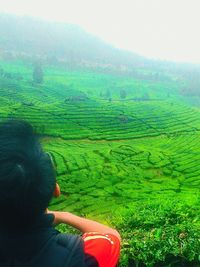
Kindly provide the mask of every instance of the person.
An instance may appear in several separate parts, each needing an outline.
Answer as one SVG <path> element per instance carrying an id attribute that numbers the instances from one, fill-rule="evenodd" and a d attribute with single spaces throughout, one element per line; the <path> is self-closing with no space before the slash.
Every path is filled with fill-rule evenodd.
<path id="1" fill-rule="evenodd" d="M 55 211 L 51 211 L 47 209 L 52 198 L 60 196 L 60 189 L 58 183 L 56 183 L 56 173 L 52 163 L 51 155 L 43 150 L 39 137 L 32 127 L 28 122 L 21 120 L 8 120 L 0 123 L 0 209 L 1 213 L 0 222 L 0 267 L 46 267 L 113 267 L 117 265 L 120 252 L 120 235 L 116 230 L 95 221 L 80 217 L 68 212 Z M 54 226 L 61 223 L 68 224 L 82 232 L 82 236 L 69 234 L 61 234 Z"/>

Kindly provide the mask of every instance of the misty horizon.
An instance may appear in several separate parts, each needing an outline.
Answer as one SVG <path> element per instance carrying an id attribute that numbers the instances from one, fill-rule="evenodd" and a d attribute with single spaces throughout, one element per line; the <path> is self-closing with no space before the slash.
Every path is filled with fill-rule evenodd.
<path id="1" fill-rule="evenodd" d="M 51 1 L 51 3 L 44 1 L 41 3 L 38 1 L 28 2 L 21 0 L 11 4 L 6 1 L 1 1 L 0 6 L 0 12 L 29 16 L 39 18 L 50 21 L 59 22 L 63 22 L 81 26 L 86 31 L 101 39 L 117 48 L 132 52 L 150 59 L 156 59 L 177 62 L 200 63 L 199 43 L 200 41 L 197 33 L 200 22 L 197 13 L 199 5 L 198 1 L 194 0 L 189 3 L 186 1 L 161 1 L 156 0 L 146 1 L 129 1 L 114 3 L 112 0 L 107 2 L 103 1 L 102 2 L 86 0 L 84 4 L 77 1 Z"/>

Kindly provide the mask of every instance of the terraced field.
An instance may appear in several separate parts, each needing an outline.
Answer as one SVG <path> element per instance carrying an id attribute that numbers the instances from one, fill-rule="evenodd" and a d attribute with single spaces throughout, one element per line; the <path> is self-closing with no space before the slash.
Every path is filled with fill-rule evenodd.
<path id="1" fill-rule="evenodd" d="M 163 83 L 159 90 L 160 82 L 149 83 L 149 88 L 146 81 L 137 81 L 131 78 L 117 77 L 92 73 L 80 73 L 76 72 L 70 73 L 62 70 L 46 69 L 46 79 L 43 85 L 34 85 L 31 81 L 31 67 L 16 63 L 9 64 L 4 62 L 2 66 L 13 74 L 20 73 L 24 78 L 19 81 L 2 77 L 0 81 L 0 115 L 1 119 L 9 117 L 26 119 L 36 127 L 41 135 L 45 148 L 53 153 L 57 164 L 57 170 L 58 180 L 62 187 L 62 198 L 53 202 L 53 208 L 75 211 L 93 216 L 101 214 L 104 218 L 112 210 L 127 207 L 136 203 L 161 198 L 190 198 L 198 195 L 200 186 L 200 148 L 199 144 L 200 126 L 200 111 L 181 102 L 178 97 L 178 85 Z M 146 90 L 154 97 L 147 100 L 138 99 L 134 98 L 139 91 Z M 98 96 L 100 90 L 106 91 L 109 85 L 111 87 L 112 99 Z M 125 87 L 129 95 L 126 99 L 120 100 L 118 94 L 120 89 Z M 173 91 L 173 97 L 169 98 L 163 97 L 168 93 Z M 167 89 L 163 95 L 163 88 Z M 157 88 L 157 96 L 154 89 Z"/>
<path id="2" fill-rule="evenodd" d="M 53 200 L 50 208 L 70 211 L 108 223 L 112 222 L 112 216 L 116 216 L 120 226 L 121 214 L 127 211 L 129 216 L 124 219 L 121 229 L 125 243 L 122 253 L 122 261 L 120 266 L 137 266 L 132 263 L 136 259 L 145 264 L 151 260 L 154 264 L 165 259 L 171 264 L 171 244 L 176 248 L 172 254 L 181 256 L 176 265 L 170 265 L 166 262 L 166 266 L 187 266 L 179 264 L 184 259 L 197 261 L 198 239 L 194 237 L 198 231 L 200 225 L 196 223 L 198 219 L 200 187 L 200 110 L 186 104 L 180 96 L 179 91 L 184 82 L 176 79 L 161 81 L 138 80 L 131 77 L 120 77 L 92 72 L 69 72 L 63 69 L 49 68 L 44 69 L 44 84 L 34 84 L 32 80 L 32 67 L 29 63 L 1 61 L 0 66 L 0 120 L 8 118 L 17 118 L 24 119 L 32 123 L 36 128 L 46 151 L 51 151 L 56 163 L 57 179 L 61 187 L 62 194 L 60 198 Z M 166 203 L 187 203 L 187 214 L 177 209 L 177 213 L 168 209 Z M 154 205 L 156 202 L 165 208 L 156 207 L 146 211 L 133 218 L 131 214 L 144 205 Z M 144 239 L 150 238 L 149 251 L 146 250 Z M 166 238 L 158 240 L 157 233 L 161 233 L 161 228 Z M 190 237 L 185 243 L 178 244 L 186 241 L 179 238 L 179 233 L 184 234 L 185 238 Z M 126 96 L 121 99 L 120 94 L 121 90 L 126 90 Z M 157 241 L 164 242 L 159 253 Z M 153 212 L 151 222 L 149 222 L 149 214 Z M 166 231 L 169 222 L 171 222 L 170 230 Z M 138 230 L 137 224 L 142 222 Z M 136 228 L 139 234 L 135 235 Z M 130 222 L 127 227 L 126 221 Z M 144 236 L 140 237 L 141 231 Z M 132 230 L 132 223 L 135 224 Z"/>
<path id="3" fill-rule="evenodd" d="M 88 140 L 70 141 L 64 140 L 60 138 L 44 138 L 43 141 L 46 149 L 54 154 L 57 163 L 57 169 L 58 179 L 62 185 L 63 197 L 53 203 L 54 208 L 74 211 L 92 216 L 96 216 L 100 214 L 109 214 L 111 209 L 128 208 L 133 204 L 138 204 L 145 201 L 151 201 L 157 199 L 183 199 L 198 198 L 200 185 L 200 181 L 199 177 L 200 171 L 199 165 L 200 161 L 200 149 L 198 145 L 200 135 L 199 131 L 194 133 L 184 133 L 176 135 L 148 138 L 114 141 L 92 141 Z"/>

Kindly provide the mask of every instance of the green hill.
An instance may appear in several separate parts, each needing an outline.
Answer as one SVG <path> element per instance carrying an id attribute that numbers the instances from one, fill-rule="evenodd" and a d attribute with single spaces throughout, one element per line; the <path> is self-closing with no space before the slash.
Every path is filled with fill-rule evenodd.
<path id="1" fill-rule="evenodd" d="M 131 218 L 131 212 L 139 207 L 148 207 L 149 203 L 156 204 L 160 213 L 166 210 L 170 203 L 176 203 L 170 210 L 179 203 L 186 204 L 192 209 L 199 203 L 200 173 L 200 148 L 198 144 L 200 135 L 200 110 L 185 104 L 180 96 L 179 89 L 183 82 L 163 81 L 151 81 L 86 71 L 68 71 L 54 67 L 44 67 L 44 84 L 35 84 L 32 80 L 33 66 L 17 61 L 1 61 L 0 94 L 0 119 L 11 118 L 21 118 L 30 121 L 37 129 L 46 150 L 52 152 L 56 161 L 58 182 L 61 184 L 62 198 L 52 201 L 51 208 L 71 211 L 104 221 L 113 222 L 112 216 L 116 216 L 118 222 L 117 227 L 123 229 L 125 239 L 130 242 L 126 235 L 131 230 L 131 222 L 126 230 L 122 224 Z M 160 257 L 152 256 L 147 252 L 131 255 L 131 247 L 122 257 L 121 266 L 127 266 L 127 262 L 136 257 L 145 263 L 145 257 L 150 257 L 153 263 L 168 259 L 167 252 L 162 252 Z M 197 260 L 197 255 L 194 247 L 190 260 Z M 193 214 L 191 218 L 184 217 L 182 222 L 198 219 Z M 124 215 L 125 221 L 120 217 L 127 211 L 129 215 Z M 144 230 L 142 234 L 149 235 L 149 231 Z M 159 214 L 155 214 L 154 220 L 158 219 Z M 149 246 L 154 246 L 155 242 L 151 241 Z M 188 249 L 178 256 L 184 256 Z M 148 224 L 150 219 L 145 217 Z M 152 226 L 151 231 L 157 226 Z M 144 214 L 148 215 L 148 209 Z M 199 231 L 192 228 L 194 232 Z M 165 214 L 167 219 L 169 214 Z"/>

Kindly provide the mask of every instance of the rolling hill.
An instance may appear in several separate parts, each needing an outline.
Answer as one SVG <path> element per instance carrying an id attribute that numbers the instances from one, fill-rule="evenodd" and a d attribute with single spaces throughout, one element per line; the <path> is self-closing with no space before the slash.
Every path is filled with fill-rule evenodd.
<path id="1" fill-rule="evenodd" d="M 51 202 L 51 209 L 71 211 L 81 215 L 115 225 L 121 232 L 123 239 L 121 267 L 146 266 L 199 266 L 199 238 L 200 148 L 199 144 L 200 132 L 200 108 L 192 104 L 199 101 L 197 70 L 192 80 L 188 72 L 188 66 L 178 70 L 177 65 L 156 63 L 133 54 L 118 50 L 88 34 L 76 26 L 46 22 L 24 17 L 0 15 L 0 121 L 9 118 L 25 119 L 30 122 L 37 130 L 45 151 L 50 151 L 55 159 L 57 179 L 61 187 L 62 197 Z M 40 61 L 44 80 L 40 82 L 33 81 L 34 61 Z M 189 69 L 198 70 L 198 66 L 190 66 Z M 190 95 L 191 88 L 196 89 Z"/>
<path id="2" fill-rule="evenodd" d="M 108 66 L 121 66 L 121 65 L 129 67 L 138 66 L 138 67 L 148 63 L 148 60 L 133 53 L 120 50 L 92 35 L 86 32 L 80 27 L 76 25 L 43 21 L 35 18 L 23 17 L 5 14 L 0 14 L 0 46 L 1 56 L 6 57 L 12 57 L 39 58 L 50 63 L 58 64 L 63 62 L 81 66 L 93 65 Z"/>

